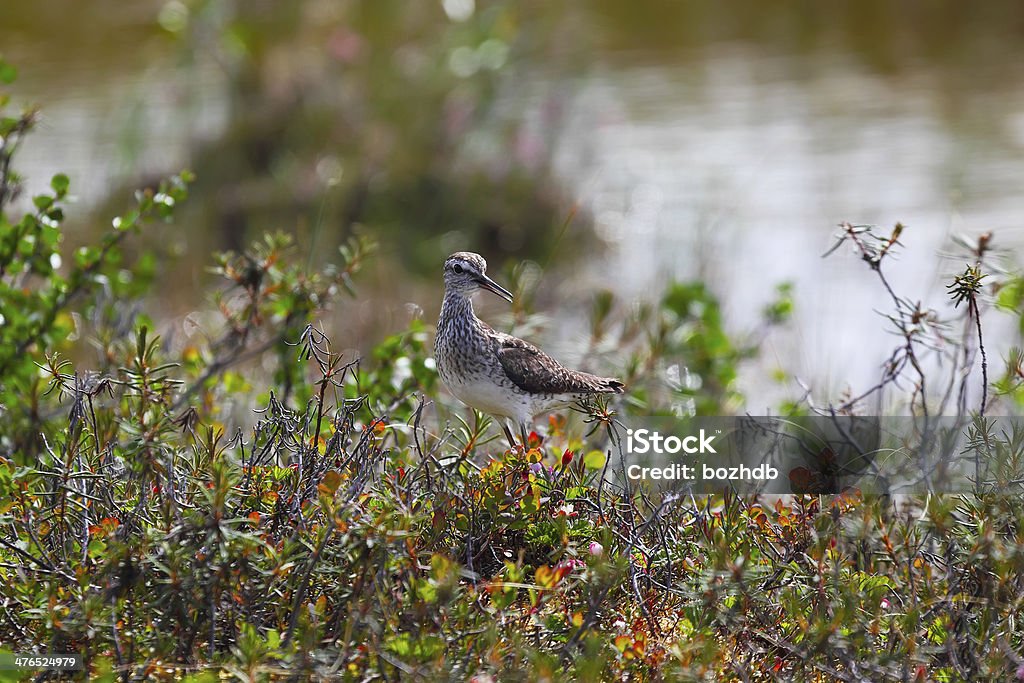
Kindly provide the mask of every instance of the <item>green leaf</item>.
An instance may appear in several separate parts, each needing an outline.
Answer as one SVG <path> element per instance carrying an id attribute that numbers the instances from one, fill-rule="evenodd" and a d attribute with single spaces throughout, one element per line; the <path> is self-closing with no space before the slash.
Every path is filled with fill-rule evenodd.
<path id="1" fill-rule="evenodd" d="M 406 658 L 411 656 L 421 660 L 432 658 L 444 651 L 444 642 L 437 636 L 432 634 L 426 635 L 414 640 L 410 633 L 399 633 L 386 641 L 385 647 L 400 657 Z"/>
<path id="2" fill-rule="evenodd" d="M 270 629 L 266 635 L 266 643 L 271 650 L 276 650 L 280 648 L 281 642 L 281 637 L 279 632 L 275 629 Z"/>
<path id="3" fill-rule="evenodd" d="M 586 454 L 583 461 L 586 468 L 598 470 L 604 467 L 606 460 L 606 455 L 603 451 L 593 450 Z"/>
<path id="4" fill-rule="evenodd" d="M 6 683 L 9 681 L 13 683 L 24 680 L 22 676 L 23 670 L 18 670 L 14 665 L 14 653 L 6 649 L 0 649 L 0 664 L 3 664 L 0 668 L 0 683 Z"/>
<path id="5" fill-rule="evenodd" d="M 431 604 L 437 601 L 437 587 L 430 581 L 426 579 L 422 579 L 418 580 L 414 580 L 414 584 L 418 597 L 428 604 Z"/>
<path id="6" fill-rule="evenodd" d="M 94 246 L 84 246 L 75 251 L 75 262 L 78 267 L 84 269 L 92 266 L 100 257 L 100 252 L 98 248 Z"/>
<path id="7" fill-rule="evenodd" d="M 0 117 L 0 135 L 6 136 L 12 131 L 19 127 L 21 123 L 20 119 L 13 117 Z"/>
<path id="8" fill-rule="evenodd" d="M 17 77 L 17 69 L 12 65 L 0 59 L 0 82 L 7 84 L 13 83 Z"/>
<path id="9" fill-rule="evenodd" d="M 70 182 L 68 176 L 62 173 L 57 173 L 51 180 L 51 187 L 59 198 L 65 196 L 68 190 Z"/>

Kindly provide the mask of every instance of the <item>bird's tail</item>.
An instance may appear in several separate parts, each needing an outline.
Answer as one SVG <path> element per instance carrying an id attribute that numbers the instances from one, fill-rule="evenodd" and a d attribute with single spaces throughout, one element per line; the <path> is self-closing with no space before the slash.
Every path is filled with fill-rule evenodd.
<path id="1" fill-rule="evenodd" d="M 625 392 L 625 386 L 623 382 L 617 379 L 602 377 L 585 373 L 580 373 L 581 377 L 584 381 L 590 391 L 594 393 L 612 393 L 619 394 Z"/>

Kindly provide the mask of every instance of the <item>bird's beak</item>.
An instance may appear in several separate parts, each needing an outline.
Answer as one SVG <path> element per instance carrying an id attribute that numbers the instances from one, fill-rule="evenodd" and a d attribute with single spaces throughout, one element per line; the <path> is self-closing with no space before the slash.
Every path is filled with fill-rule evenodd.
<path id="1" fill-rule="evenodd" d="M 513 301 L 513 297 L 512 293 L 485 275 L 481 275 L 477 281 L 480 286 L 494 293 L 500 297 L 511 303 Z"/>

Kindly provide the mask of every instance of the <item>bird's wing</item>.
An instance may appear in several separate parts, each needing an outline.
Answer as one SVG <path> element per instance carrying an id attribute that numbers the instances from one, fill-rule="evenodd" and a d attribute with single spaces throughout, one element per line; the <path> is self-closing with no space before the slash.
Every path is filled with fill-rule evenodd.
<path id="1" fill-rule="evenodd" d="M 507 377 L 522 390 L 530 393 L 549 394 L 569 394 L 613 392 L 618 393 L 622 391 L 622 383 L 617 381 L 567 369 L 540 349 L 518 338 L 497 332 L 494 336 L 496 347 L 496 354 Z"/>

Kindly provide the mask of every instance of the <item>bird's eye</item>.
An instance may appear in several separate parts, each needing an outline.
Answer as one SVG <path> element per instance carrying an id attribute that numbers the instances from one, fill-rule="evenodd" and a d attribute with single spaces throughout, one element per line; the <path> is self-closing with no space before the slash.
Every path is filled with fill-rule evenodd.
<path id="1" fill-rule="evenodd" d="M 463 272 L 463 268 L 460 264 L 455 264 L 453 267 L 453 271 L 457 274 L 462 274 Z"/>

